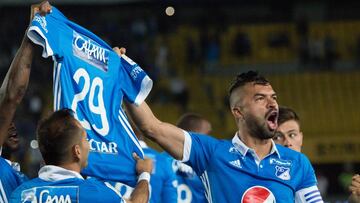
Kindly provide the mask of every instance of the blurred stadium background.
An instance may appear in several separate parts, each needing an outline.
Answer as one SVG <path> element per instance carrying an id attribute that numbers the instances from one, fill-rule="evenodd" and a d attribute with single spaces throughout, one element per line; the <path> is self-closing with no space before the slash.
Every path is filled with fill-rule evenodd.
<path id="1" fill-rule="evenodd" d="M 322 188 L 326 188 L 325 199 L 332 202 L 344 202 L 348 194 L 347 187 L 353 173 L 360 172 L 360 7 L 359 1 L 270 1 L 241 1 L 185 0 L 181 1 L 135 0 L 60 0 L 50 2 L 61 10 L 67 17 L 94 32 L 113 46 L 122 46 L 127 48 L 127 54 L 150 74 L 155 84 L 148 101 L 158 117 L 173 124 L 183 112 L 191 111 L 202 114 L 213 123 L 213 135 L 219 138 L 232 138 L 236 128 L 227 103 L 227 87 L 234 76 L 239 72 L 251 69 L 257 70 L 268 77 L 277 92 L 280 104 L 294 108 L 300 116 L 304 135 L 304 146 L 303 151 L 310 159 L 314 166 Z M 30 85 L 26 97 L 15 118 L 19 133 L 22 137 L 22 147 L 17 156 L 25 173 L 35 176 L 41 159 L 35 139 L 35 130 L 38 120 L 52 109 L 52 61 L 37 57 L 34 62 Z M 0 72 L 3 79 L 17 49 L 29 19 L 29 4 L 35 1 L 13 0 L 0 0 Z"/>

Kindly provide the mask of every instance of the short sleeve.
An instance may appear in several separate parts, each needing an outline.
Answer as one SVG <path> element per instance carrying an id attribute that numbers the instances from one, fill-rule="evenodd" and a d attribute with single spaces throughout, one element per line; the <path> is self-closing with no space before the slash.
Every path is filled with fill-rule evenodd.
<path id="1" fill-rule="evenodd" d="M 124 71 L 119 71 L 123 74 L 120 77 L 122 84 L 122 90 L 124 93 L 125 97 L 128 101 L 137 105 L 140 105 L 146 98 L 150 92 L 152 87 L 153 83 L 149 76 L 143 71 L 141 67 L 125 55 L 122 55 L 120 59 L 120 68 Z"/>
<path id="2" fill-rule="evenodd" d="M 309 160 L 305 155 L 301 154 L 301 162 L 303 166 L 302 165 L 303 174 L 303 178 L 299 185 L 296 189 L 297 190 L 298 190 L 312 186 L 316 186 L 317 182 L 314 170 Z"/>
<path id="3" fill-rule="evenodd" d="M 298 203 L 308 203 L 313 202 L 322 203 L 323 201 L 319 189 L 318 191 L 317 182 L 314 170 L 310 162 L 306 156 L 302 154 L 301 156 L 302 170 L 303 177 L 298 186 L 296 189 L 295 202 Z"/>
<path id="4" fill-rule="evenodd" d="M 52 12 L 46 16 L 42 16 L 39 14 L 35 15 L 28 30 L 27 35 L 32 42 L 39 45 L 43 48 L 42 57 L 47 58 L 50 56 L 62 56 L 59 47 L 61 43 L 61 39 L 66 37 L 66 32 L 63 31 L 64 28 L 60 22 L 63 20 L 65 21 L 66 19 L 57 9 L 53 7 Z"/>
<path id="5" fill-rule="evenodd" d="M 183 159 L 182 161 L 191 166 L 193 169 L 198 175 L 203 173 L 207 166 L 214 151 L 215 151 L 216 147 L 219 142 L 220 141 L 212 137 L 205 135 L 187 132 L 185 132 L 185 136 L 184 151 Z M 189 151 L 188 155 L 187 151 Z"/>

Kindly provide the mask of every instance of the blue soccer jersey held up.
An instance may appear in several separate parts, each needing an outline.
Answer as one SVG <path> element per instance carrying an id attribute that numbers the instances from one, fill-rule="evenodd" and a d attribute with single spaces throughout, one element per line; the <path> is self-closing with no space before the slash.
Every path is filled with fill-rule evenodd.
<path id="1" fill-rule="evenodd" d="M 4 202 L 5 203 L 9 202 L 10 196 L 13 191 L 21 184 L 27 180 L 28 180 L 26 176 L 20 172 L 13 169 L 10 165 L 4 158 L 0 157 L 0 202 Z"/>
<path id="2" fill-rule="evenodd" d="M 28 36 L 33 42 L 42 46 L 43 50 L 42 57 L 52 56 L 54 62 L 53 79 L 54 109 L 70 108 L 75 112 L 75 116 L 86 130 L 90 144 L 89 165 L 81 172 L 85 175 L 102 180 L 118 181 L 134 187 L 136 183 L 135 161 L 132 156 L 133 151 L 143 158 L 143 152 L 121 106 L 124 98 L 128 101 L 137 105 L 141 104 L 149 93 L 152 87 L 152 81 L 138 65 L 126 56 L 119 57 L 108 44 L 86 29 L 68 20 L 60 11 L 53 7 L 51 13 L 45 16 L 36 15 L 33 20 L 28 32 Z"/>
<path id="3" fill-rule="evenodd" d="M 272 142 L 272 150 L 264 159 L 260 160 L 253 149 L 248 148 L 239 138 L 237 133 L 232 140 L 219 140 L 208 136 L 192 133 L 185 132 L 185 137 L 183 161 L 190 165 L 200 177 L 205 187 L 205 195 L 210 203 L 231 203 L 235 202 L 248 203 L 253 202 L 255 198 L 261 202 L 269 202 L 286 203 L 291 202 L 322 203 L 323 201 L 319 191 L 316 185 L 317 183 L 314 171 L 309 161 L 305 155 L 279 145 Z"/>

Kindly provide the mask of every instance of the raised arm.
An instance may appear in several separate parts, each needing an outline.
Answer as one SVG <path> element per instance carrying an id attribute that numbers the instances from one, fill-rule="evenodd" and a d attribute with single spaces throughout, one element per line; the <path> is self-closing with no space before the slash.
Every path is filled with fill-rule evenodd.
<path id="1" fill-rule="evenodd" d="M 183 156 L 183 152 L 185 137 L 183 130 L 171 124 L 163 122 L 157 119 L 145 101 L 139 106 L 125 102 L 126 109 L 128 114 L 131 118 L 137 127 L 141 130 L 144 135 L 154 141 L 158 144 L 166 151 L 176 159 L 182 160 Z M 126 51 L 125 48 L 121 48 L 115 47 L 114 50 L 119 56 L 124 55 Z"/>
<path id="2" fill-rule="evenodd" d="M 16 54 L 13 60 L 2 84 L 0 90 L 0 146 L 2 146 L 6 138 L 8 129 L 15 113 L 17 107 L 25 94 L 28 84 L 33 56 L 34 46 L 24 34 L 21 45 Z M 48 2 L 42 2 L 41 4 L 33 5 L 31 8 L 31 12 L 30 21 L 36 12 L 45 13 L 49 12 L 49 6 L 50 6 Z"/>
<path id="3" fill-rule="evenodd" d="M 183 130 L 171 124 L 163 122 L 157 119 L 145 101 L 139 106 L 125 102 L 126 108 L 128 113 L 131 117 L 137 126 L 143 133 L 147 137 L 154 141 L 158 144 L 166 151 L 176 159 L 182 160 L 183 156 L 183 152 L 185 137 Z"/>

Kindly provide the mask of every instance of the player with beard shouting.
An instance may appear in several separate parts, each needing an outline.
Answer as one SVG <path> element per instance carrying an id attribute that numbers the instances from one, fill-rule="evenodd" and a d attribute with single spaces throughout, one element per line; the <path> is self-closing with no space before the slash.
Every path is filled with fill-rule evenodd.
<path id="1" fill-rule="evenodd" d="M 256 72 L 250 71 L 238 75 L 230 87 L 229 96 L 230 109 L 238 128 L 232 140 L 219 140 L 206 135 L 185 131 L 173 125 L 161 121 L 156 118 L 145 102 L 138 107 L 132 104 L 126 103 L 129 113 L 138 127 L 143 131 L 144 135 L 156 142 L 175 158 L 182 161 L 191 166 L 200 177 L 205 187 L 207 200 L 211 202 L 278 202 L 324 202 L 318 190 L 314 171 L 309 161 L 305 155 L 274 143 L 272 138 L 277 127 L 278 107 L 276 94 L 269 82 Z"/>

